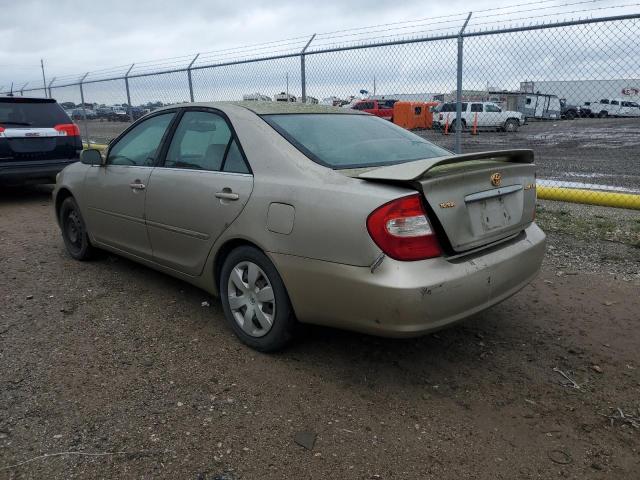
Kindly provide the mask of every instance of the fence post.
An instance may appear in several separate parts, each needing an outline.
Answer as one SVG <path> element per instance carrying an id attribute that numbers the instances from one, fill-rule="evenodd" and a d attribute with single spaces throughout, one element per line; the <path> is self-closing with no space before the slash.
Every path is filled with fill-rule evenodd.
<path id="1" fill-rule="evenodd" d="M 306 103 L 306 80 L 305 57 L 305 53 L 307 49 L 316 36 L 314 33 L 302 50 L 300 54 L 301 64 L 301 83 L 302 99 L 302 103 Z"/>
<path id="2" fill-rule="evenodd" d="M 191 68 L 195 62 L 198 58 L 200 54 L 198 53 L 193 59 L 190 63 L 187 68 L 188 80 L 188 84 L 190 97 L 190 101 L 194 103 L 194 94 L 193 90 L 192 77 Z"/>
<path id="3" fill-rule="evenodd" d="M 87 147 L 90 148 L 91 144 L 90 142 L 88 125 L 87 121 L 86 112 L 85 102 L 83 90 L 83 83 L 89 72 L 86 72 L 80 80 L 79 84 L 80 92 L 82 107 L 85 135 L 87 143 Z"/>
<path id="4" fill-rule="evenodd" d="M 52 97 L 52 92 L 51 94 L 52 85 L 56 79 L 56 77 L 53 77 L 49 83 L 48 86 L 48 93 L 50 100 Z"/>
<path id="5" fill-rule="evenodd" d="M 20 91 L 21 96 L 24 96 L 24 90 L 27 85 L 30 82 L 26 82 L 22 87 Z"/>
<path id="6" fill-rule="evenodd" d="M 457 155 L 461 153 L 461 129 L 462 121 L 461 123 L 462 110 L 461 112 L 462 104 L 462 80 L 463 58 L 463 34 L 473 12 L 469 12 L 468 16 L 463 25 L 458 35 L 457 42 L 457 77 L 456 100 L 456 117 L 455 140 L 455 148 L 454 150 Z"/>
<path id="7" fill-rule="evenodd" d="M 134 121 L 132 111 L 131 101 L 130 94 L 130 89 L 129 85 L 128 78 L 130 72 L 133 68 L 135 64 L 132 64 L 129 68 L 124 77 L 125 83 L 126 92 L 127 100 L 127 113 L 131 122 L 133 122 Z"/>

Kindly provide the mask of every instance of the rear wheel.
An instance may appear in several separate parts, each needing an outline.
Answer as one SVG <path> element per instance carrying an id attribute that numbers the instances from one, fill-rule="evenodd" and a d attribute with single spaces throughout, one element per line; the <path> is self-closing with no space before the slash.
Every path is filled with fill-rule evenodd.
<path id="1" fill-rule="evenodd" d="M 456 130 L 456 126 L 457 122 L 455 118 L 451 123 L 449 127 L 449 129 L 451 132 L 455 132 Z M 466 121 L 463 119 L 461 119 L 461 131 L 464 132 L 466 128 Z"/>
<path id="2" fill-rule="evenodd" d="M 519 123 L 517 120 L 513 119 L 509 119 L 505 122 L 504 126 L 504 130 L 507 132 L 515 132 L 517 131 L 519 127 Z"/>
<path id="3" fill-rule="evenodd" d="M 254 247 L 244 246 L 235 249 L 227 256 L 222 267 L 219 281 L 221 301 L 227 322 L 242 342 L 259 351 L 270 352 L 281 349 L 293 339 L 296 321 L 290 301 L 283 282 L 274 265 L 263 253 Z"/>
<path id="4" fill-rule="evenodd" d="M 59 212 L 59 216 L 63 239 L 68 252 L 75 260 L 87 260 L 93 257 L 95 253 L 95 249 L 91 244 L 87 232 L 86 227 L 78 206 L 73 197 L 68 197 L 62 202 Z"/>
<path id="5" fill-rule="evenodd" d="M 599 111 L 598 117 L 600 118 L 604 118 L 608 117 L 608 112 L 606 111 L 601 111 L 600 113 Z"/>

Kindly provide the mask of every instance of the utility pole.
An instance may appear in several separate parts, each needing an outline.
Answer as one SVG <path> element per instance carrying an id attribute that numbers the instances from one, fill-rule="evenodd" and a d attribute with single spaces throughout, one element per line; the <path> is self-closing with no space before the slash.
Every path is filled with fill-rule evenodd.
<path id="1" fill-rule="evenodd" d="M 43 59 L 41 59 L 41 66 L 43 82 L 43 85 L 45 97 L 47 97 L 47 86 L 46 81 L 44 68 Z"/>
<path id="2" fill-rule="evenodd" d="M 373 94 L 375 97 L 376 93 L 376 77 L 374 74 L 373 79 Z"/>
<path id="3" fill-rule="evenodd" d="M 289 102 L 289 76 L 287 71 L 286 76 L 286 101 Z"/>

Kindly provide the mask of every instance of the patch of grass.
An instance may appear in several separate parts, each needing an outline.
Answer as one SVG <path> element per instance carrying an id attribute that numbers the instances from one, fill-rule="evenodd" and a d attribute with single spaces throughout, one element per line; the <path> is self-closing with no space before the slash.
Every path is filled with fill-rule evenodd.
<path id="1" fill-rule="evenodd" d="M 555 232 L 570 235 L 580 239 L 591 240 L 611 241 L 626 244 L 640 249 L 640 218 L 629 218 L 622 216 L 609 217 L 602 215 L 583 216 L 574 214 L 562 208 L 555 210 L 548 208 L 537 208 L 536 221 L 543 230 L 550 232 Z"/>

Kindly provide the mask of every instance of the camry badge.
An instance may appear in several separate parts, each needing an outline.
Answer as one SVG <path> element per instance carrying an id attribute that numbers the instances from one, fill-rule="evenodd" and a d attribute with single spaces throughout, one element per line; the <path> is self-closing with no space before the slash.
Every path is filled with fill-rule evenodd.
<path id="1" fill-rule="evenodd" d="M 501 183 L 502 178 L 500 173 L 499 172 L 495 172 L 497 173 L 492 174 L 490 178 L 491 182 L 492 185 L 498 187 L 502 184 Z"/>

